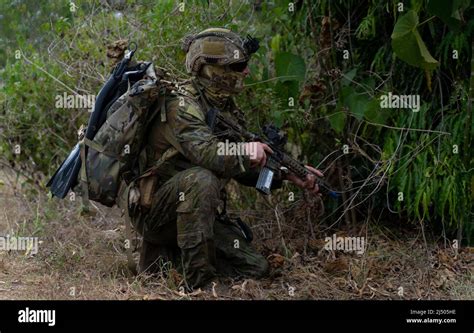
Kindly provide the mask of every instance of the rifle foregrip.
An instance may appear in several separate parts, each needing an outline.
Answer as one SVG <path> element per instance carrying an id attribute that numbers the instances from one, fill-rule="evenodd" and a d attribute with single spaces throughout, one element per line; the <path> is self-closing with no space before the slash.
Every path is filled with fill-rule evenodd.
<path id="1" fill-rule="evenodd" d="M 306 176 L 308 173 L 307 169 L 297 161 L 293 159 L 289 158 L 287 158 L 282 164 L 288 168 L 291 171 L 296 174 L 299 178 L 304 179 L 306 178 Z"/>

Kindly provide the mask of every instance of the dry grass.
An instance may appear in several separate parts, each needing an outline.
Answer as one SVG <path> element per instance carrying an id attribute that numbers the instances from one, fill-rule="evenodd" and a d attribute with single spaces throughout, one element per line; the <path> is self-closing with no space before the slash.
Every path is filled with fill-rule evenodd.
<path id="1" fill-rule="evenodd" d="M 123 223 L 116 209 L 97 207 L 92 215 L 80 216 L 77 202 L 51 200 L 44 195 L 20 189 L 16 180 L 4 172 L 0 189 L 0 234 L 16 233 L 20 236 L 38 236 L 41 242 L 38 254 L 25 256 L 22 252 L 0 252 L 0 299 L 288 299 L 474 299 L 472 248 L 463 248 L 458 254 L 450 247 L 443 248 L 432 241 L 425 245 L 419 231 L 401 232 L 397 234 L 383 226 L 364 223 L 357 227 L 338 226 L 337 235 L 360 235 L 366 237 L 367 249 L 363 255 L 323 250 L 324 236 L 330 236 L 333 232 L 323 231 L 322 227 L 310 224 L 306 219 L 290 219 L 292 212 L 272 211 L 268 205 L 257 214 L 249 212 L 257 239 L 256 246 L 268 257 L 272 267 L 271 277 L 261 280 L 238 280 L 224 279 L 218 284 L 190 294 L 183 294 L 179 287 L 181 281 L 179 274 L 170 274 L 166 277 L 133 276 L 128 273 L 126 266 Z"/>

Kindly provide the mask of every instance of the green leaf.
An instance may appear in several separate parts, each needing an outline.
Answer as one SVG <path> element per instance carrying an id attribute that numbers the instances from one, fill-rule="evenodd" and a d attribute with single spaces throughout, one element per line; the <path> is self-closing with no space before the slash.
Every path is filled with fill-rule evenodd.
<path id="1" fill-rule="evenodd" d="M 343 130 L 345 126 L 346 119 L 346 115 L 342 108 L 343 107 L 338 106 L 333 114 L 328 115 L 328 118 L 331 126 L 334 130 L 336 133 L 340 134 Z"/>
<path id="2" fill-rule="evenodd" d="M 424 214 L 428 215 L 429 213 L 428 204 L 429 200 L 426 190 L 424 193 L 423 191 L 422 199 L 423 213 L 423 217 L 426 215 Z"/>
<path id="3" fill-rule="evenodd" d="M 437 16 L 453 30 L 459 30 L 461 21 L 459 10 L 469 7 L 470 1 L 468 0 L 456 0 L 452 1 L 440 0 L 430 0 L 427 5 L 427 11 L 431 14 Z"/>
<path id="4" fill-rule="evenodd" d="M 420 202 L 424 193 L 424 189 L 425 185 L 426 184 L 422 183 L 418 185 L 418 190 L 416 191 L 415 198 L 413 206 L 413 209 L 416 217 L 420 219 L 422 218 L 420 214 Z"/>
<path id="5" fill-rule="evenodd" d="M 271 43 L 270 42 L 271 48 L 273 53 L 276 54 L 280 51 L 280 46 L 281 36 L 279 33 L 272 38 Z"/>
<path id="6" fill-rule="evenodd" d="M 347 86 L 342 88 L 342 92 L 341 97 L 344 104 L 355 117 L 361 121 L 364 116 L 365 111 L 368 107 L 369 101 L 368 96 L 364 93 L 358 92 L 351 86 Z"/>
<path id="7" fill-rule="evenodd" d="M 355 68 L 349 71 L 350 72 L 345 73 L 342 79 L 342 86 L 346 86 L 350 84 L 353 79 L 356 75 L 357 71 L 357 68 Z"/>
<path id="8" fill-rule="evenodd" d="M 275 91 L 282 104 L 282 108 L 283 107 L 287 108 L 289 99 L 291 97 L 296 101 L 298 100 L 299 94 L 299 86 L 298 81 L 286 81 L 284 82 L 277 82 L 275 86 Z"/>
<path id="9" fill-rule="evenodd" d="M 368 104 L 367 102 L 366 109 L 364 115 L 365 118 L 369 121 L 373 123 L 382 124 L 386 124 L 386 120 L 388 119 L 389 115 L 390 109 L 388 109 L 380 108 L 380 99 L 378 98 L 373 98 Z"/>
<path id="10" fill-rule="evenodd" d="M 300 57 L 296 55 L 286 52 L 281 52 L 276 55 L 275 62 L 276 76 L 281 77 L 280 81 L 290 81 L 294 80 L 299 81 L 303 81 L 305 77 L 306 70 L 306 66 L 304 60 Z"/>
<path id="11" fill-rule="evenodd" d="M 471 177 L 471 200 L 473 200 L 474 202 L 474 177 Z"/>
<path id="12" fill-rule="evenodd" d="M 452 186 L 452 180 L 451 182 L 452 177 L 448 177 L 444 179 L 443 186 L 440 190 L 440 199 L 438 205 L 440 206 L 440 210 L 439 214 L 444 217 L 444 210 L 450 194 Z"/>
<path id="13" fill-rule="evenodd" d="M 355 93 L 351 95 L 350 95 L 347 101 L 347 107 L 348 105 L 350 111 L 358 120 L 362 120 L 366 111 L 368 107 L 369 101 L 366 95 L 364 94 L 362 95 Z"/>
<path id="14" fill-rule="evenodd" d="M 272 120 L 273 118 L 273 122 L 277 127 L 281 127 L 283 123 L 282 113 L 278 110 L 274 112 L 273 115 Z"/>
<path id="15" fill-rule="evenodd" d="M 392 47 L 396 55 L 402 60 L 413 66 L 430 70 L 434 69 L 438 65 L 438 61 L 432 57 L 421 37 L 417 29 L 418 23 L 419 23 L 417 14 L 413 11 L 409 11 L 408 13 L 400 17 L 395 25 L 394 29 L 391 36 L 392 40 Z"/>
<path id="16" fill-rule="evenodd" d="M 284 105 L 287 105 L 289 96 L 297 100 L 299 96 L 299 82 L 303 81 L 306 73 L 306 68 L 304 60 L 300 56 L 285 52 L 276 54 L 275 63 L 276 74 L 279 79 L 275 86 L 275 91 L 277 95 L 281 100 Z"/>

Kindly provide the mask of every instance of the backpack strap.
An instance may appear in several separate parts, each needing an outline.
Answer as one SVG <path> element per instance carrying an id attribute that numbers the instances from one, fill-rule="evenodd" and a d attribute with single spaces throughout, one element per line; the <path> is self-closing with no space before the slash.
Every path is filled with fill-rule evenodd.
<path id="1" fill-rule="evenodd" d="M 82 205 L 81 209 L 86 212 L 90 211 L 89 210 L 89 195 L 88 180 L 86 166 L 86 145 L 83 138 L 79 141 L 80 153 L 81 162 L 80 175 L 80 182 L 82 193 Z"/>
<path id="2" fill-rule="evenodd" d="M 155 174 L 157 171 L 163 164 L 165 162 L 171 158 L 177 155 L 179 152 L 176 148 L 172 147 L 171 147 L 166 150 L 156 162 L 151 167 L 146 170 L 145 170 L 143 174 L 136 178 L 136 180 L 150 176 Z"/>
<path id="3" fill-rule="evenodd" d="M 127 259 L 127 267 L 133 274 L 137 274 L 137 267 L 135 261 L 133 257 L 132 242 L 132 222 L 130 214 L 130 210 L 129 199 L 131 190 L 134 185 L 133 181 L 128 184 L 122 180 L 121 184 L 119 189 L 118 198 L 122 198 L 123 204 L 118 205 L 122 209 L 122 213 L 125 219 L 125 232 L 126 240 L 128 240 L 128 246 L 125 246 Z"/>
<path id="4" fill-rule="evenodd" d="M 129 244 L 127 248 L 126 246 L 127 266 L 128 268 L 134 275 L 137 274 L 137 266 L 133 257 L 132 243 L 132 230 L 131 225 L 132 227 L 132 222 L 130 216 L 128 216 L 128 212 L 126 212 L 125 215 L 125 231 L 126 237 L 129 241 Z"/>
<path id="5" fill-rule="evenodd" d="M 94 149 L 96 151 L 102 153 L 106 153 L 105 150 L 105 148 L 103 146 L 96 142 L 87 138 L 84 138 L 83 140 L 83 144 Z"/>

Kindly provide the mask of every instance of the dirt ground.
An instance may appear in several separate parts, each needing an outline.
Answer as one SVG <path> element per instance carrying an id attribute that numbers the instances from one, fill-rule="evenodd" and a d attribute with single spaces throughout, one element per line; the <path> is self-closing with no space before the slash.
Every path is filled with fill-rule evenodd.
<path id="1" fill-rule="evenodd" d="M 119 211 L 101 206 L 93 207 L 90 215 L 80 215 L 80 197 L 74 201 L 50 199 L 46 194 L 28 190 L 11 174 L 0 170 L 0 235 L 34 236 L 39 238 L 38 254 L 15 251 L 0 251 L 0 299 L 143 299 L 147 300 L 162 299 L 474 299 L 473 268 L 474 248 L 454 249 L 447 241 L 429 239 L 425 242 L 420 228 L 407 232 L 400 229 L 395 230 L 378 223 L 361 223 L 358 227 L 338 226 L 336 236 L 353 235 L 365 235 L 366 249 L 362 255 L 324 250 L 323 228 L 316 223 L 310 226 L 312 232 L 299 232 L 297 222 L 294 226 L 288 219 L 262 218 L 264 223 L 252 224 L 256 237 L 255 244 L 268 258 L 272 268 L 269 277 L 258 281 L 250 279 L 238 280 L 224 279 L 214 285 L 187 294 L 183 292 L 181 277 L 176 273 L 166 277 L 134 276 L 128 272 L 126 262 L 124 224 Z M 265 230 L 268 226 L 280 232 L 272 234 Z"/>

